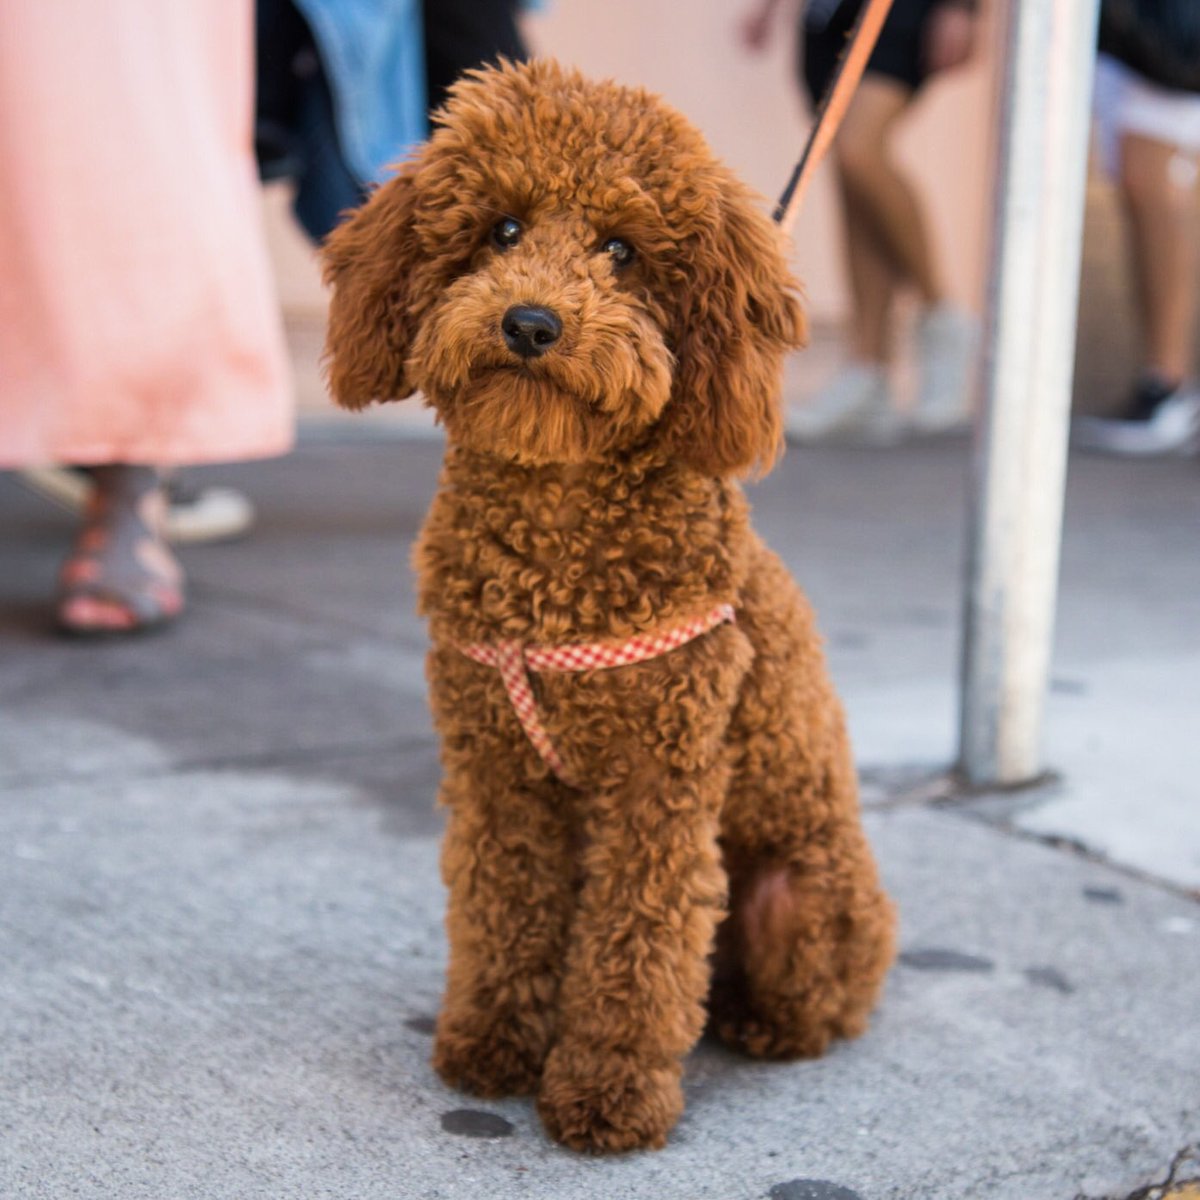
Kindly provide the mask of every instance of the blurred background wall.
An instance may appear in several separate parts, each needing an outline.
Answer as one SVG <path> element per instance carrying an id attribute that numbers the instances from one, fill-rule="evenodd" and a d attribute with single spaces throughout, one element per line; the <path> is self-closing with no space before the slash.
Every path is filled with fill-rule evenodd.
<path id="1" fill-rule="evenodd" d="M 794 20 L 782 21 L 767 55 L 750 55 L 738 44 L 737 21 L 748 5 L 727 0 L 612 0 L 597 6 L 568 2 L 553 3 L 531 28 L 537 48 L 592 73 L 646 86 L 660 93 L 700 125 L 718 154 L 773 203 L 783 187 L 803 145 L 811 117 L 796 78 Z M 977 305 L 981 287 L 988 177 L 992 53 L 986 52 L 971 67 L 929 89 L 904 132 L 901 155 L 928 204 L 950 288 L 962 301 Z M 795 266 L 806 287 L 810 312 L 818 324 L 842 317 L 848 302 L 839 255 L 839 230 L 829 169 L 825 167 L 797 224 Z"/>
<path id="2" fill-rule="evenodd" d="M 796 80 L 794 27 L 782 21 L 769 53 L 754 56 L 741 48 L 736 24 L 745 6 L 723 0 L 608 0 L 604 4 L 556 0 L 527 21 L 531 48 L 597 75 L 646 86 L 662 94 L 702 127 L 717 152 L 773 204 L 803 144 L 811 116 Z M 969 67 L 936 80 L 920 99 L 899 140 L 899 154 L 925 201 L 948 287 L 955 298 L 980 312 L 984 297 L 994 147 L 997 27 L 1005 0 L 986 5 L 981 52 Z M 1094 172 L 1090 185 L 1076 390 L 1076 408 L 1103 412 L 1120 400 L 1134 361 L 1135 342 L 1120 220 L 1111 186 Z M 848 296 L 840 258 L 840 229 L 829 165 L 820 172 L 795 232 L 794 266 L 805 286 L 815 333 L 813 350 L 794 375 L 802 391 L 837 359 L 839 325 L 847 310 Z M 298 356 L 302 411 L 325 404 L 313 369 L 322 337 L 324 301 L 311 251 L 291 226 L 285 195 L 272 188 L 266 198 L 267 221 L 291 340 Z"/>

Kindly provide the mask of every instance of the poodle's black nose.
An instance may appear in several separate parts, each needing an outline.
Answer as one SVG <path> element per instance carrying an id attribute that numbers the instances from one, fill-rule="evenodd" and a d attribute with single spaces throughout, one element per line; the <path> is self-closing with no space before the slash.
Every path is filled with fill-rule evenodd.
<path id="1" fill-rule="evenodd" d="M 562 323 L 558 316 L 550 309 L 538 306 L 517 305 L 509 308 L 502 317 L 501 328 L 507 346 L 515 353 L 524 358 L 540 356 L 561 337 Z"/>

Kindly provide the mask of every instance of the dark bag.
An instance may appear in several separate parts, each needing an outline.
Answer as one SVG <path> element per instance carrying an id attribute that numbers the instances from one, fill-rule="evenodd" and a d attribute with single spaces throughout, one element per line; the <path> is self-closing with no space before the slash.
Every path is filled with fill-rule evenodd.
<path id="1" fill-rule="evenodd" d="M 1102 0 L 1099 49 L 1122 61 L 1152 82 L 1171 89 L 1200 92 L 1200 0 Z"/>

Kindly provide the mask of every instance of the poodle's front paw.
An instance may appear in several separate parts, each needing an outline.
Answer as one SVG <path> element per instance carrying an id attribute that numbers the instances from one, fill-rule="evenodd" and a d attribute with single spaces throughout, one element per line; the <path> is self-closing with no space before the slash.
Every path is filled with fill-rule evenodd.
<path id="1" fill-rule="evenodd" d="M 472 1023 L 443 1014 L 438 1021 L 432 1064 L 439 1075 L 448 1085 L 484 1098 L 530 1094 L 537 1090 L 545 1054 L 546 1038 L 540 1030 L 523 1029 L 515 1022 L 505 1023 L 491 1019 L 485 1023 Z"/>
<path id="2" fill-rule="evenodd" d="M 547 1059 L 538 1099 L 538 1110 L 549 1136 L 573 1149 L 594 1153 L 606 1153 L 662 1147 L 683 1109 L 679 1066 L 649 1068 L 635 1059 L 614 1053 L 609 1056 L 580 1054 L 577 1047 L 558 1046 Z"/>

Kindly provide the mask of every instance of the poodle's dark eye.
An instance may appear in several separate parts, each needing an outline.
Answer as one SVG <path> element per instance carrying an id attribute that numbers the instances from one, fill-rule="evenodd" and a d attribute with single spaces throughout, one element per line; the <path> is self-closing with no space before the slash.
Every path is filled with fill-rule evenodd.
<path id="1" fill-rule="evenodd" d="M 601 247 L 602 251 L 612 257 L 614 265 L 618 268 L 628 266 L 633 260 L 635 256 L 635 251 L 632 245 L 620 238 L 613 237 L 606 240 Z"/>
<path id="2" fill-rule="evenodd" d="M 493 243 L 501 249 L 506 250 L 516 245 L 520 240 L 522 229 L 520 222 L 510 217 L 504 217 L 493 227 L 491 235 Z"/>

